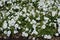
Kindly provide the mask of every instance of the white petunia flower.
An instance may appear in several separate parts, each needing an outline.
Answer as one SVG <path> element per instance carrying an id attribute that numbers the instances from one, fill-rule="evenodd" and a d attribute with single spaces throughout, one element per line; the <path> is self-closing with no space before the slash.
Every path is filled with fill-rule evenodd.
<path id="1" fill-rule="evenodd" d="M 17 21 L 19 17 L 20 16 L 15 16 L 13 19 Z"/>
<path id="2" fill-rule="evenodd" d="M 10 0 L 6 3 L 12 3 L 12 1 Z"/>
<path id="3" fill-rule="evenodd" d="M 21 29 L 19 26 L 18 29 Z"/>
<path id="4" fill-rule="evenodd" d="M 44 38 L 49 39 L 51 39 L 51 35 L 44 35 Z"/>
<path id="5" fill-rule="evenodd" d="M 35 30 L 33 30 L 32 34 L 38 35 L 37 34 L 39 33 Z"/>
<path id="6" fill-rule="evenodd" d="M 42 22 L 44 23 L 42 24 L 45 24 L 49 21 L 46 20 Z"/>
<path id="7" fill-rule="evenodd" d="M 37 0 L 32 0 L 32 2 L 35 2 Z"/>
<path id="8" fill-rule="evenodd" d="M 21 24 L 21 21 L 16 21 L 20 24 Z"/>
<path id="9" fill-rule="evenodd" d="M 60 27 L 58 27 L 58 32 L 60 35 Z"/>
<path id="10" fill-rule="evenodd" d="M 26 14 L 27 9 L 26 11 L 26 7 L 24 7 L 22 11 L 24 11 Z"/>
<path id="11" fill-rule="evenodd" d="M 7 28 L 10 29 L 10 27 Z"/>
<path id="12" fill-rule="evenodd" d="M 0 0 L 3 1 L 4 3 L 8 0 Z"/>
<path id="13" fill-rule="evenodd" d="M 57 36 L 59 36 L 59 33 L 54 34 Z"/>
<path id="14" fill-rule="evenodd" d="M 57 25 L 60 27 L 60 24 Z"/>
<path id="15" fill-rule="evenodd" d="M 24 32 L 22 32 L 22 36 L 27 37 L 28 37 L 28 33 Z"/>
<path id="16" fill-rule="evenodd" d="M 0 30 L 3 31 L 3 28 L 0 27 Z"/>
<path id="17" fill-rule="evenodd" d="M 21 15 L 24 17 L 26 17 L 26 14 Z"/>
<path id="18" fill-rule="evenodd" d="M 8 21 L 9 25 L 10 26 L 14 26 L 16 21 L 13 19 L 12 19 Z"/>
<path id="19" fill-rule="evenodd" d="M 43 0 L 41 0 L 38 2 L 38 6 L 42 6 L 45 5 Z"/>
<path id="20" fill-rule="evenodd" d="M 11 6 L 13 7 L 11 8 L 15 9 L 19 9 L 19 6 L 15 4 Z"/>
<path id="21" fill-rule="evenodd" d="M 52 11 L 52 16 L 54 17 L 57 13 L 57 11 Z"/>
<path id="22" fill-rule="evenodd" d="M 35 13 L 33 8 L 30 13 L 34 16 L 32 17 L 35 17 Z"/>
<path id="23" fill-rule="evenodd" d="M 4 34 L 7 34 L 7 31 L 4 31 Z"/>
<path id="24" fill-rule="evenodd" d="M 16 30 L 14 30 L 14 34 L 18 33 L 18 31 Z"/>
<path id="25" fill-rule="evenodd" d="M 11 34 L 11 31 L 8 31 L 7 34 L 8 38 Z"/>
<path id="26" fill-rule="evenodd" d="M 30 18 L 28 17 L 24 20 L 26 21 Z"/>
<path id="27" fill-rule="evenodd" d="M 47 27 L 44 25 L 43 24 L 41 28 L 44 29 Z"/>
<path id="28" fill-rule="evenodd" d="M 36 20 L 40 20 L 40 16 L 36 18 Z"/>
<path id="29" fill-rule="evenodd" d="M 60 12 L 59 10 L 58 16 L 60 16 Z"/>
<path id="30" fill-rule="evenodd" d="M 33 37 L 32 40 L 35 40 L 35 37 Z"/>
<path id="31" fill-rule="evenodd" d="M 49 20 L 49 18 L 48 17 L 44 17 L 44 20 Z"/>
<path id="32" fill-rule="evenodd" d="M 57 6 L 60 11 L 60 4 Z"/>
<path id="33" fill-rule="evenodd" d="M 34 28 L 32 29 L 36 29 L 36 25 L 34 23 L 32 27 Z"/>
<path id="34" fill-rule="evenodd" d="M 24 15 L 22 13 L 22 10 L 19 14 L 20 16 Z"/>
<path id="35" fill-rule="evenodd" d="M 14 28 L 15 27 L 16 30 L 19 26 L 18 24 L 15 24 Z"/>
<path id="36" fill-rule="evenodd" d="M 26 28 L 26 32 L 27 31 L 30 29 Z"/>
<path id="37" fill-rule="evenodd" d="M 5 30 L 7 27 L 7 22 L 5 21 L 4 20 L 2 28 L 3 27 Z"/>
<path id="38" fill-rule="evenodd" d="M 57 19 L 58 24 L 60 24 L 60 18 Z"/>
<path id="39" fill-rule="evenodd" d="M 7 16 L 11 13 L 7 12 L 6 15 Z"/>
<path id="40" fill-rule="evenodd" d="M 36 24 L 36 21 L 34 19 L 29 23 L 33 24 Z"/>
<path id="41" fill-rule="evenodd" d="M 25 14 L 28 16 L 30 16 L 30 14 L 28 13 Z"/>
<path id="42" fill-rule="evenodd" d="M 0 6 L 3 6 L 2 1 L 0 1 Z"/>

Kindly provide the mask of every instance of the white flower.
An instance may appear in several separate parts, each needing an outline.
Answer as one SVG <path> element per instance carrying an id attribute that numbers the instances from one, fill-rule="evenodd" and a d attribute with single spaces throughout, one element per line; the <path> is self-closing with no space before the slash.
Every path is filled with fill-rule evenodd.
<path id="1" fill-rule="evenodd" d="M 28 19 L 28 23 L 29 22 L 32 20 Z"/>
<path id="2" fill-rule="evenodd" d="M 11 13 L 7 12 L 6 15 L 7 16 Z"/>
<path id="3" fill-rule="evenodd" d="M 28 17 L 24 20 L 26 21 L 30 18 Z"/>
<path id="4" fill-rule="evenodd" d="M 40 20 L 40 16 L 36 18 L 36 20 Z"/>
<path id="5" fill-rule="evenodd" d="M 52 16 L 54 17 L 57 13 L 57 11 L 52 11 Z"/>
<path id="6" fill-rule="evenodd" d="M 26 28 L 26 32 L 27 31 L 30 29 Z"/>
<path id="7" fill-rule="evenodd" d="M 60 18 L 57 19 L 58 24 L 60 24 Z"/>
<path id="8" fill-rule="evenodd" d="M 22 11 L 24 11 L 26 14 L 27 9 L 26 11 L 26 7 L 24 7 Z"/>
<path id="9" fill-rule="evenodd" d="M 35 40 L 35 38 L 34 36 L 32 40 Z"/>
<path id="10" fill-rule="evenodd" d="M 14 30 L 14 34 L 18 33 L 18 31 L 16 30 Z"/>
<path id="11" fill-rule="evenodd" d="M 32 0 L 32 2 L 35 2 L 37 0 Z"/>
<path id="12" fill-rule="evenodd" d="M 8 0 L 3 0 L 1 1 L 6 2 Z"/>
<path id="13" fill-rule="evenodd" d="M 13 7 L 11 8 L 15 9 L 19 9 L 19 6 L 15 4 L 11 6 Z"/>
<path id="14" fill-rule="evenodd" d="M 34 16 L 32 17 L 35 17 L 35 13 L 33 8 L 30 13 L 32 13 L 30 14 Z"/>
<path id="15" fill-rule="evenodd" d="M 7 27 L 7 22 L 5 20 L 3 23 L 3 28 L 6 29 Z"/>
<path id="16" fill-rule="evenodd" d="M 2 1 L 0 1 L 0 6 L 3 6 Z"/>
<path id="17" fill-rule="evenodd" d="M 21 21 L 16 21 L 20 24 L 21 24 Z"/>
<path id="18" fill-rule="evenodd" d="M 12 19 L 17 20 L 18 20 L 19 16 L 16 16 Z"/>
<path id="19" fill-rule="evenodd" d="M 47 35 L 44 35 L 44 38 L 47 38 Z"/>
<path id="20" fill-rule="evenodd" d="M 30 14 L 28 13 L 25 14 L 28 16 L 30 16 Z"/>
<path id="21" fill-rule="evenodd" d="M 14 28 L 15 27 L 16 30 L 19 26 L 18 24 L 15 24 Z"/>
<path id="22" fill-rule="evenodd" d="M 24 17 L 26 17 L 26 14 L 21 15 Z"/>
<path id="23" fill-rule="evenodd" d="M 0 30 L 3 31 L 3 28 L 0 27 Z"/>
<path id="24" fill-rule="evenodd" d="M 44 20 L 49 20 L 49 18 L 48 17 L 44 17 Z"/>
<path id="25" fill-rule="evenodd" d="M 11 19 L 11 17 L 8 17 L 8 19 Z"/>
<path id="26" fill-rule="evenodd" d="M 49 10 L 45 7 L 45 8 L 42 9 L 45 11 Z"/>
<path id="27" fill-rule="evenodd" d="M 18 29 L 21 29 L 19 26 Z"/>
<path id="28" fill-rule="evenodd" d="M 47 27 L 44 25 L 43 24 L 41 28 L 44 29 Z"/>
<path id="29" fill-rule="evenodd" d="M 36 29 L 36 25 L 34 23 L 32 27 L 34 28 L 32 29 Z"/>
<path id="30" fill-rule="evenodd" d="M 42 22 L 44 23 L 42 24 L 45 24 L 49 21 L 46 20 Z"/>
<path id="31" fill-rule="evenodd" d="M 41 0 L 38 2 L 38 6 L 42 6 L 46 4 L 43 3 L 45 2 Z"/>
<path id="32" fill-rule="evenodd" d="M 60 12 L 59 10 L 58 16 L 60 16 Z"/>
<path id="33" fill-rule="evenodd" d="M 38 10 L 35 11 L 39 14 L 41 12 Z"/>
<path id="34" fill-rule="evenodd" d="M 10 29 L 10 27 L 7 28 Z"/>
<path id="35" fill-rule="evenodd" d="M 6 3 L 12 3 L 12 1 L 10 0 Z"/>
<path id="36" fill-rule="evenodd" d="M 10 26 L 14 26 L 16 21 L 13 19 L 12 19 L 8 21 L 9 25 Z"/>
<path id="37" fill-rule="evenodd" d="M 24 20 L 30 22 L 31 21 L 29 17 L 28 17 Z"/>
<path id="38" fill-rule="evenodd" d="M 59 33 L 54 34 L 57 36 L 59 36 Z"/>
<path id="39" fill-rule="evenodd" d="M 24 15 L 22 13 L 22 10 L 19 14 L 20 16 Z"/>
<path id="40" fill-rule="evenodd" d="M 58 27 L 58 32 L 60 35 L 60 27 Z"/>
<path id="41" fill-rule="evenodd" d="M 44 35 L 44 38 L 49 39 L 51 39 L 51 35 Z"/>
<path id="42" fill-rule="evenodd" d="M 60 4 L 57 6 L 60 11 Z"/>
<path id="43" fill-rule="evenodd" d="M 33 24 L 36 24 L 36 21 L 34 19 L 29 23 Z"/>
<path id="44" fill-rule="evenodd" d="M 39 33 L 35 30 L 33 30 L 32 34 L 38 35 L 37 34 Z"/>
<path id="45" fill-rule="evenodd" d="M 11 31 L 8 31 L 7 34 L 8 38 L 11 34 Z"/>
<path id="46" fill-rule="evenodd" d="M 57 25 L 60 27 L 60 24 Z"/>
<path id="47" fill-rule="evenodd" d="M 24 32 L 22 32 L 22 36 L 27 37 L 28 37 L 28 33 Z"/>
<path id="48" fill-rule="evenodd" d="M 28 4 L 31 6 L 33 6 L 33 4 L 31 3 Z"/>
<path id="49" fill-rule="evenodd" d="M 7 31 L 4 31 L 4 34 L 7 34 Z"/>

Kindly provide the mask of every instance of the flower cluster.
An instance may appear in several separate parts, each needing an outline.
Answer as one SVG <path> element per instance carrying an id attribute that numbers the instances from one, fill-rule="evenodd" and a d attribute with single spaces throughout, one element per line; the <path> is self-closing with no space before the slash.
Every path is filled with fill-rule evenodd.
<path id="1" fill-rule="evenodd" d="M 43 35 L 44 38 L 51 39 L 53 35 L 59 36 L 60 32 L 60 5 L 59 0 L 1 0 L 0 3 L 0 33 L 8 36 L 8 38 L 11 34 L 22 33 L 22 36 L 27 37 L 30 35 L 31 35 L 35 37 L 39 37 Z"/>

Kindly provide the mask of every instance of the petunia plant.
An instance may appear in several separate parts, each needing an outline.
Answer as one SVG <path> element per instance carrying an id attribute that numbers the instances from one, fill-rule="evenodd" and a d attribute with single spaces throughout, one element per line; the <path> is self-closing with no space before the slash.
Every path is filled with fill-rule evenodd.
<path id="1" fill-rule="evenodd" d="M 43 37 L 49 39 L 51 39 L 54 35 L 59 36 L 60 32 L 60 1 L 58 0 L 0 0 L 0 34 L 3 35 L 7 36 L 8 37 L 15 34 L 15 36 L 18 32 L 19 33 L 22 35 L 20 36 L 27 37 L 30 35 L 34 37 Z"/>

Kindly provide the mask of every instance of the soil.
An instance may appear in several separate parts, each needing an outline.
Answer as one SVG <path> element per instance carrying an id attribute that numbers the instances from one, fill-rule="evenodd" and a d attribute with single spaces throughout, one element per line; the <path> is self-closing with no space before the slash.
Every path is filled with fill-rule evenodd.
<path id="1" fill-rule="evenodd" d="M 25 37 L 19 36 L 21 37 L 13 37 L 15 38 L 9 37 L 7 38 L 3 37 L 5 38 L 0 38 L 0 40 L 33 40 L 31 39 L 33 38 L 29 39 Z M 60 40 L 60 37 L 52 37 L 54 38 L 50 39 L 51 40 Z M 49 39 L 40 38 L 36 38 L 36 40 L 47 40 Z"/>
<path id="2" fill-rule="evenodd" d="M 33 37 L 32 36 L 26 37 L 22 37 L 20 33 L 20 35 L 18 34 L 16 34 L 16 35 L 8 37 L 4 36 L 6 37 L 2 36 L 0 36 L 0 40 L 32 40 Z M 54 36 L 55 37 L 51 37 L 53 38 L 49 40 L 60 40 L 60 34 L 58 37 Z M 49 39 L 45 39 L 42 37 L 38 37 L 34 39 L 39 40 L 47 40 Z"/>

